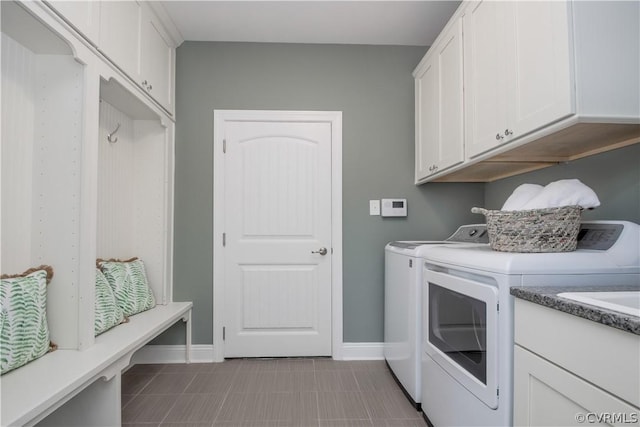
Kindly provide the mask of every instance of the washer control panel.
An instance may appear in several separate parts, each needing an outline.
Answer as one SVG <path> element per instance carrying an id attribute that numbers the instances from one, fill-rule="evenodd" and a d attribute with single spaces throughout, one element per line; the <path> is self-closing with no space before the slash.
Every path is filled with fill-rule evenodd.
<path id="1" fill-rule="evenodd" d="M 607 250 L 613 246 L 618 240 L 624 228 L 623 224 L 601 223 L 582 223 L 578 236 L 578 249 L 603 250 Z"/>

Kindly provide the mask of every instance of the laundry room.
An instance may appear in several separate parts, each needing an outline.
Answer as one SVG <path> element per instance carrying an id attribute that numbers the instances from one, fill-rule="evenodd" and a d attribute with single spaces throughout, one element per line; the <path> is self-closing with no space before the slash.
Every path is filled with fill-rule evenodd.
<path id="1" fill-rule="evenodd" d="M 41 293 L 37 356 L 7 349 L 11 338 L 3 338 L 2 425 L 251 425 L 334 426 L 361 425 L 569 425 L 579 418 L 611 414 L 637 423 L 640 412 L 640 386 L 625 383 L 637 370 L 640 316 L 563 298 L 557 293 L 607 290 L 629 294 L 632 306 L 640 289 L 637 229 L 640 219 L 640 10 L 637 2 L 566 1 L 517 6 L 515 2 L 388 2 L 248 1 L 2 2 L 2 237 L 3 311 L 13 309 L 11 289 L 37 281 Z M 561 197 L 578 206 L 570 249 L 494 248 L 489 221 L 522 186 L 544 187 L 571 179 L 580 186 Z M 596 353 L 590 363 L 599 367 L 608 354 L 570 336 L 599 336 L 612 349 L 629 349 L 628 358 L 598 374 L 581 362 L 579 351 Z M 397 242 L 403 268 L 409 259 L 415 283 L 394 294 L 389 288 L 388 245 Z M 572 326 L 557 331 L 571 345 L 545 341 L 530 325 L 538 321 Z M 98 312 L 103 292 L 110 294 L 117 314 Z M 441 399 L 463 394 L 464 415 Z M 590 257 L 582 270 L 554 266 L 557 258 L 583 266 L 583 252 Z M 597 391 L 569 392 L 570 382 L 595 384 Z M 523 378 L 533 378 L 559 392 L 546 395 Z M 451 361 L 439 358 L 458 346 L 469 346 Z M 457 300 L 468 317 L 447 316 Z M 494 323 L 485 307 L 503 305 Z M 504 31 L 487 32 L 487 26 L 508 22 Z M 2 334 L 18 327 L 3 317 Z M 139 278 L 145 286 L 129 290 L 130 278 Z M 49 384 L 36 390 L 32 382 L 49 378 Z M 524 400 L 550 406 L 525 407 Z"/>

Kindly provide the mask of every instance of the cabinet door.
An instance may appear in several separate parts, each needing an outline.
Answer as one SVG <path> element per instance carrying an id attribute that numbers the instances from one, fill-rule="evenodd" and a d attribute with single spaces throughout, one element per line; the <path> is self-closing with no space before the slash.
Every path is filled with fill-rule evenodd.
<path id="1" fill-rule="evenodd" d="M 425 65 L 421 74 L 416 77 L 416 181 L 438 172 L 463 161 L 463 137 L 464 133 L 463 114 L 462 26 L 459 19 L 443 36 L 430 53 L 430 58 Z"/>
<path id="2" fill-rule="evenodd" d="M 98 47 L 109 59 L 135 81 L 139 81 L 139 62 L 141 19 L 141 6 L 134 0 L 124 1 L 100 1 L 100 41 Z"/>
<path id="3" fill-rule="evenodd" d="M 167 38 L 161 25 L 153 13 L 149 10 L 145 10 L 143 15 L 142 26 L 140 59 L 140 83 L 147 92 L 170 112 L 173 110 L 172 106 L 173 102 L 172 95 L 173 63 L 173 49 Z"/>
<path id="4" fill-rule="evenodd" d="M 100 4 L 96 1 L 64 1 L 50 0 L 46 2 L 53 8 L 70 24 L 90 41 L 95 44 L 99 42 L 100 8 Z"/>
<path id="5" fill-rule="evenodd" d="M 575 375 L 516 345 L 514 351 L 514 426 L 579 426 L 596 424 L 621 425 L 633 422 L 637 424 L 638 409 Z"/>
<path id="6" fill-rule="evenodd" d="M 427 63 L 422 73 L 416 77 L 415 83 L 416 99 L 416 126 L 415 175 L 416 182 L 431 175 L 434 171 L 436 159 L 439 157 L 439 135 L 440 131 L 439 126 L 440 120 L 439 116 L 440 112 L 438 106 L 439 99 L 437 58 L 433 58 Z"/>
<path id="7" fill-rule="evenodd" d="M 463 99 L 463 43 L 462 24 L 459 19 L 455 24 L 445 35 L 437 53 L 439 69 L 439 81 L 440 95 L 439 99 L 440 117 L 439 127 L 440 131 L 439 140 L 439 156 L 436 163 L 438 171 L 462 162 L 464 158 L 463 148 L 464 144 Z"/>
<path id="8" fill-rule="evenodd" d="M 506 52 L 510 52 L 508 75 L 509 81 L 508 99 L 508 127 L 502 130 L 508 133 L 513 132 L 513 138 L 519 137 L 569 115 L 575 113 L 574 90 L 571 80 L 571 47 L 570 49 L 568 6 L 565 1 L 526 2 L 506 2 L 505 6 L 509 9 L 505 25 L 508 31 L 506 40 L 508 44 Z"/>
<path id="9" fill-rule="evenodd" d="M 506 52 L 505 33 L 505 14 L 507 10 L 507 2 L 485 1 L 471 3 L 463 17 L 465 56 L 464 69 L 465 97 L 465 144 L 467 157 L 473 157 L 506 142 L 509 138 L 503 134 L 507 124 L 507 113 L 506 96 L 507 86 L 506 73 L 509 56 Z"/>

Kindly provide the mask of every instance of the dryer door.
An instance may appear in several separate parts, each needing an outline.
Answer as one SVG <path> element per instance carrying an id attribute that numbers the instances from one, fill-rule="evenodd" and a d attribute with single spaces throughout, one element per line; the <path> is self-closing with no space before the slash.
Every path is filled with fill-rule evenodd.
<path id="1" fill-rule="evenodd" d="M 495 287 L 462 278 L 425 269 L 425 278 L 427 286 L 426 300 L 428 308 L 425 350 L 432 359 L 468 390 L 493 410 L 498 407 L 498 291 Z"/>

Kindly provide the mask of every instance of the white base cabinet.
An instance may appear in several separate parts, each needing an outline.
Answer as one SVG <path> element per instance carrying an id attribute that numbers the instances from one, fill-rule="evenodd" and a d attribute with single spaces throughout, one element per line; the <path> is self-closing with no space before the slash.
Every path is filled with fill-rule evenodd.
<path id="1" fill-rule="evenodd" d="M 516 369 L 514 379 L 515 406 L 514 425 L 519 426 L 562 426 L 603 425 L 638 425 L 639 409 L 630 405 L 617 397 L 523 348 L 516 344 L 514 352 L 514 362 Z"/>
<path id="2" fill-rule="evenodd" d="M 634 425 L 638 425 L 640 414 L 640 365 L 640 336 L 516 298 L 515 305 L 514 394 L 514 425 L 521 426 Z"/>

